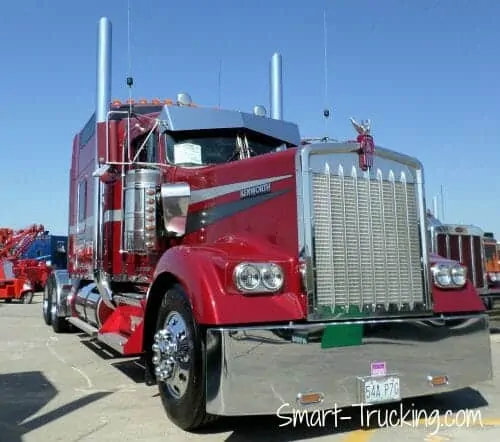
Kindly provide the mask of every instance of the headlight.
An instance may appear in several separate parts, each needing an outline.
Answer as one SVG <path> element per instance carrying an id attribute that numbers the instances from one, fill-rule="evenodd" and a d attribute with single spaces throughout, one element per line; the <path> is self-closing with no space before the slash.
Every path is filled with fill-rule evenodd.
<path id="1" fill-rule="evenodd" d="M 438 287 L 443 288 L 453 288 L 462 287 L 466 284 L 467 278 L 467 268 L 459 264 L 451 263 L 439 263 L 441 264 L 436 264 L 431 267 L 432 275 L 433 273 L 434 282 Z"/>
<path id="2" fill-rule="evenodd" d="M 279 265 L 272 263 L 240 263 L 234 268 L 233 277 L 235 285 L 240 291 L 245 293 L 262 292 L 277 292 L 282 288 L 284 281 L 284 276 L 283 271 Z"/>
<path id="3" fill-rule="evenodd" d="M 497 280 L 497 274 L 495 273 L 488 273 L 488 276 L 491 281 L 492 282 L 496 282 Z"/>
<path id="4" fill-rule="evenodd" d="M 32 286 L 31 284 L 26 282 L 26 283 L 23 284 L 23 291 L 30 291 L 32 290 Z"/>
<path id="5" fill-rule="evenodd" d="M 464 286 L 466 282 L 467 276 L 467 272 L 466 267 L 459 265 L 457 265 L 451 268 L 451 278 L 453 283 L 458 286 Z"/>

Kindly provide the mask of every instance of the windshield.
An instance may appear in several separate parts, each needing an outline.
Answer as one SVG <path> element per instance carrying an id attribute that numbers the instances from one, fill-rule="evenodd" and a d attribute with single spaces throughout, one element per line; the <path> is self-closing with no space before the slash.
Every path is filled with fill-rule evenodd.
<path id="1" fill-rule="evenodd" d="M 255 156 L 264 154 L 279 150 L 286 147 L 283 142 L 275 139 L 258 134 L 247 132 L 225 131 L 212 131 L 181 132 L 171 133 L 165 133 L 166 157 L 169 163 L 181 166 L 200 166 L 224 163 L 251 156 Z"/>

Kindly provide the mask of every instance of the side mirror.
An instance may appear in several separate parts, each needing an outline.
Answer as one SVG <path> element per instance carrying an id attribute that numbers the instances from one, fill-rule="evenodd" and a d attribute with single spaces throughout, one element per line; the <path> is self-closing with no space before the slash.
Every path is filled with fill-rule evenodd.
<path id="1" fill-rule="evenodd" d="M 190 186 L 186 183 L 166 183 L 161 185 L 161 198 L 163 213 L 164 225 L 168 234 L 178 237 L 185 235 L 187 215 L 191 196 Z"/>

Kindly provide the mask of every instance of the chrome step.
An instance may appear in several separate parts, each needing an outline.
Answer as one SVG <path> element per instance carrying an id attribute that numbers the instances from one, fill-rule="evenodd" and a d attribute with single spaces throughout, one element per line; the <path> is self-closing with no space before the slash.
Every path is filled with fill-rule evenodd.
<path id="1" fill-rule="evenodd" d="M 113 296 L 113 300 L 118 304 L 124 304 L 132 306 L 141 307 L 142 307 L 142 305 L 141 301 L 145 299 L 146 295 L 134 293 L 120 293 Z"/>
<path id="2" fill-rule="evenodd" d="M 97 341 L 101 342 L 122 355 L 124 352 L 123 347 L 127 341 L 127 338 L 123 336 L 118 333 L 97 333 Z"/>
<path id="3" fill-rule="evenodd" d="M 98 333 L 98 329 L 79 318 L 75 317 L 70 317 L 66 319 L 68 320 L 67 321 L 74 326 L 87 334 L 92 337 L 96 337 Z"/>

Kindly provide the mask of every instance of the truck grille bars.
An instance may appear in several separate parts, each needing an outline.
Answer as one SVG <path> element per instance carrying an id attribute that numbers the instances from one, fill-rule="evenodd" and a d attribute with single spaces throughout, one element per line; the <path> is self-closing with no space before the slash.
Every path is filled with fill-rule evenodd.
<path id="1" fill-rule="evenodd" d="M 318 157 L 309 159 L 309 171 L 303 171 L 303 204 L 309 204 L 310 223 L 303 216 L 303 228 L 311 230 L 309 247 L 314 276 L 314 287 L 309 287 L 309 318 L 314 320 L 335 317 L 397 316 L 428 311 L 427 271 L 426 261 L 422 255 L 422 240 L 421 219 L 420 184 L 416 178 L 416 171 L 394 161 L 386 162 L 376 159 L 380 164 L 369 174 L 358 169 L 356 155 L 321 155 L 321 163 Z"/>

